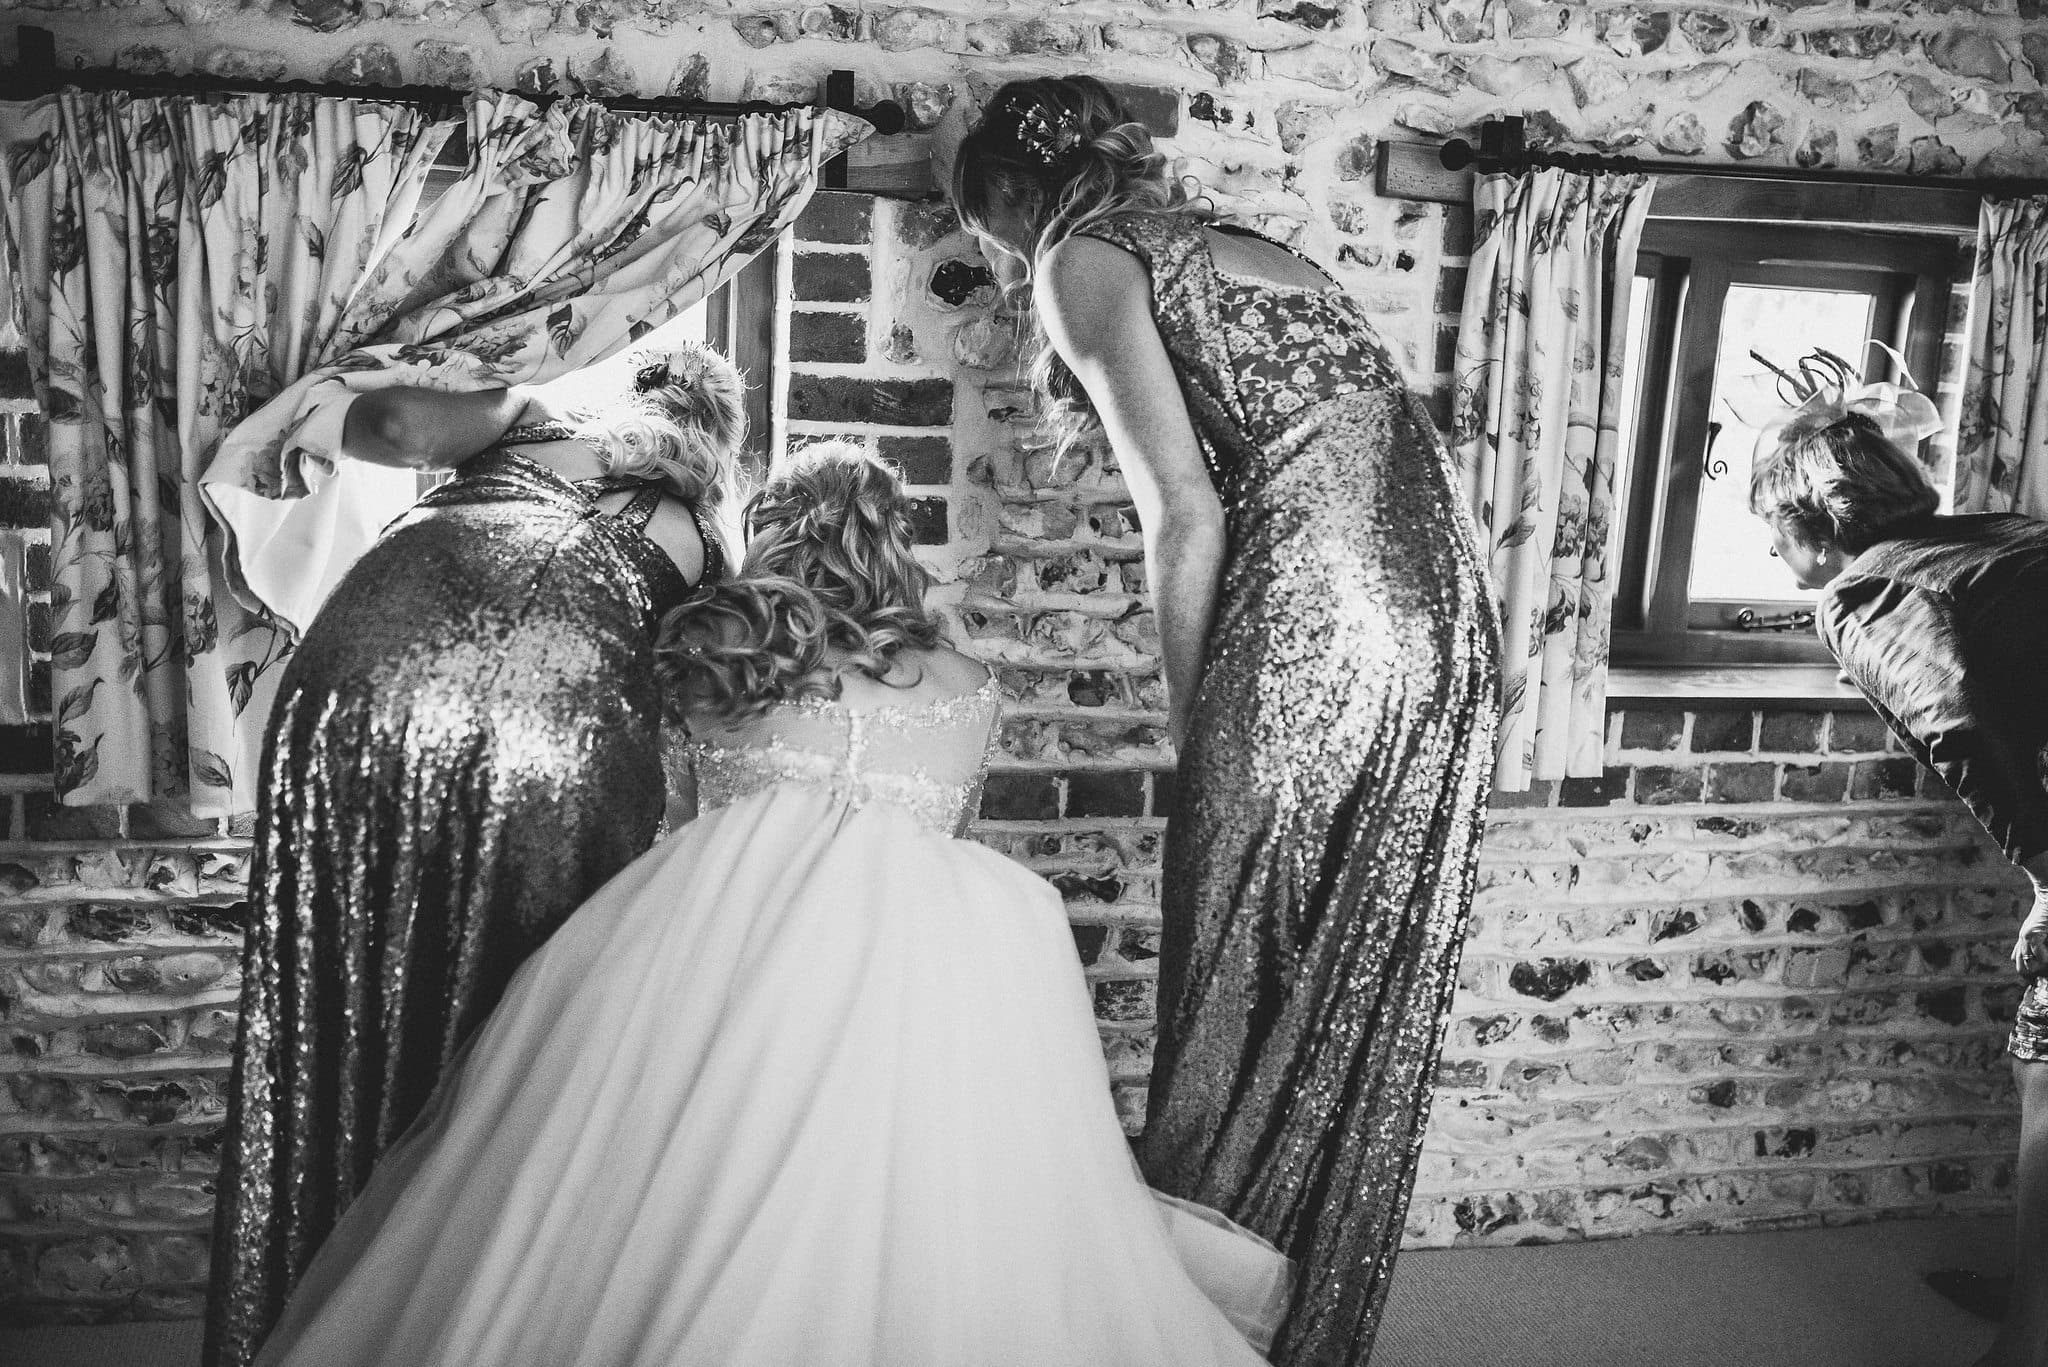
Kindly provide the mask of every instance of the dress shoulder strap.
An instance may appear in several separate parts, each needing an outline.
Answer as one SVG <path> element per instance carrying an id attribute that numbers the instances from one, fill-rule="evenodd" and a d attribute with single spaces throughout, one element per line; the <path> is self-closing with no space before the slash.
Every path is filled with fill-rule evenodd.
<path id="1" fill-rule="evenodd" d="M 1136 255 L 1149 267 L 1161 261 L 1177 242 L 1185 241 L 1190 231 L 1199 231 L 1199 226 L 1185 215 L 1170 212 L 1152 213 L 1135 211 L 1111 215 L 1091 222 L 1076 230 L 1075 235 L 1106 241 Z"/>
<path id="2" fill-rule="evenodd" d="M 722 545 L 697 502 L 690 502 L 687 508 L 702 545 L 703 566 L 696 585 L 720 582 L 729 576 Z"/>
<path id="3" fill-rule="evenodd" d="M 645 484 L 622 509 L 613 515 L 615 520 L 643 534 L 662 498 L 662 491 L 656 484 Z"/>
<path id="4" fill-rule="evenodd" d="M 501 434 L 496 444 L 502 446 L 549 443 L 576 439 L 577 433 L 566 423 L 551 420 L 511 427 Z"/>

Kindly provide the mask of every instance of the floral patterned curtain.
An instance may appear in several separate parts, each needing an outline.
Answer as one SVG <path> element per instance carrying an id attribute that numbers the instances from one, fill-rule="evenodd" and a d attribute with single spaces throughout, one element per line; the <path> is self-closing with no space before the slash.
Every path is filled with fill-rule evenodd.
<path id="1" fill-rule="evenodd" d="M 846 114 L 803 110 L 718 124 L 616 112 L 587 101 L 562 102 L 542 111 L 515 95 L 474 99 L 468 113 L 470 161 L 465 174 L 361 278 L 318 365 L 228 436 L 203 479 L 202 490 L 233 534 L 237 586 L 300 629 L 406 498 L 374 520 L 342 515 L 369 504 L 357 487 L 386 479 L 390 472 L 338 458 L 342 418 L 356 393 L 401 383 L 467 391 L 550 379 L 606 356 L 700 301 L 782 231 L 808 200 L 822 162 L 869 130 Z"/>
<path id="2" fill-rule="evenodd" d="M 1453 440 L 1488 556 L 1503 621 L 1504 698 L 1495 782 L 1502 791 L 1525 791 L 1534 780 L 1601 774 L 1612 589 L 1610 576 L 1628 300 L 1651 188 L 1646 176 L 1584 176 L 1547 168 L 1520 175 L 1478 176 L 1474 190 L 1475 232 L 1457 351 Z"/>
<path id="3" fill-rule="evenodd" d="M 1986 200 L 1981 204 L 1969 332 L 1969 364 L 1962 401 L 1953 506 L 1960 513 L 2013 511 L 2048 520 L 2048 197 L 2017 200 Z"/>
<path id="4" fill-rule="evenodd" d="M 18 259 L 25 338 L 39 403 L 48 419 L 53 498 L 53 671 L 57 795 L 68 804 L 140 802 L 190 793 L 195 811 L 216 816 L 250 808 L 263 715 L 254 694 L 291 648 L 283 625 L 222 592 L 221 540 L 198 497 L 197 480 L 220 435 L 301 369 L 328 300 L 365 266 L 373 239 L 390 219 L 404 221 L 429 165 L 422 115 L 396 106 L 294 97 L 200 100 L 69 93 L 9 111 L 6 222 Z"/>
<path id="5" fill-rule="evenodd" d="M 66 804 L 134 802 L 189 793 L 195 814 L 224 816 L 252 809 L 264 726 L 283 662 L 321 593 L 416 491 L 412 474 L 335 461 L 342 409 L 356 391 L 393 382 L 476 388 L 549 377 L 597 358 L 692 304 L 796 215 L 824 157 L 866 129 L 857 119 L 753 116 L 728 129 L 568 103 L 543 112 L 517 96 L 478 95 L 462 119 L 434 119 L 403 106 L 302 96 L 138 99 L 72 92 L 8 112 L 6 223 L 18 260 L 30 362 L 52 433 L 57 789 Z M 435 153 L 466 123 L 472 150 L 464 174 L 427 214 L 415 213 Z"/>

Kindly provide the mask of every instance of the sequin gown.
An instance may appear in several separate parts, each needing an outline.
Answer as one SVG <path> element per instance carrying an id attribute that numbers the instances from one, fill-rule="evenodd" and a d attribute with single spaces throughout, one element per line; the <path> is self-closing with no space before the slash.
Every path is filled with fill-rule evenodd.
<path id="1" fill-rule="evenodd" d="M 1121 216 L 1086 231 L 1137 255 L 1151 274 L 1156 319 L 1181 381 L 1227 521 L 1226 563 L 1165 842 L 1158 1043 L 1141 1157 L 1152 1185 L 1219 1210 L 1276 1242 L 1302 1271 L 1275 1361 L 1303 1367 L 1367 1360 L 1401 1234 L 1471 899 L 1495 732 L 1499 650 L 1495 610 L 1470 522 L 1431 418 L 1406 388 L 1358 304 L 1342 293 L 1238 281 L 1216 270 L 1201 225 L 1182 215 Z"/>
<path id="2" fill-rule="evenodd" d="M 973 813 L 1000 695 L 965 678 L 912 699 L 785 704 L 676 746 L 678 760 L 694 766 L 703 811 L 604 887 L 527 962 L 416 1130 L 398 1144 L 309 1270 L 258 1367 L 1251 1367 L 1287 1301 L 1287 1262 L 1269 1246 L 1207 1213 L 1147 1194 L 1114 1116 L 1102 1052 L 1060 898 L 1042 879 L 983 846 L 952 837 Z"/>
<path id="3" fill-rule="evenodd" d="M 271 716 L 257 829 L 238 1039 L 218 1192 L 207 1362 L 232 1367 L 249 1361 L 308 1261 L 392 1141 L 412 1123 L 458 1047 L 489 1012 L 516 968 L 580 902 L 652 843 L 665 804 L 652 643 L 657 618 L 688 589 L 672 562 L 639 531 L 651 494 L 614 517 L 540 465 L 504 448 L 480 455 L 396 522 L 344 579 L 298 646 Z"/>

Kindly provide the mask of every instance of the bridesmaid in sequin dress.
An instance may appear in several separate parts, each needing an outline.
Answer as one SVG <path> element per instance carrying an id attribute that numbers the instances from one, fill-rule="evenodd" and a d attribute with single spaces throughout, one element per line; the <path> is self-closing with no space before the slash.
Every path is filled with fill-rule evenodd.
<path id="1" fill-rule="evenodd" d="M 1002 701 L 988 668 L 947 648 L 912 546 L 911 503 L 891 473 L 862 452 L 814 446 L 784 462 L 750 503 L 743 569 L 670 614 L 659 649 L 672 690 L 671 770 L 701 812 L 592 896 L 523 967 L 418 1124 L 393 1150 L 308 1271 L 258 1367 L 1254 1367 L 1287 1302 L 1288 1267 L 1271 1245 L 1188 1203 L 1154 1199 L 1137 1177 L 1110 1099 L 1105 1062 L 1059 895 L 1033 872 L 961 834 L 976 810 Z"/>
<path id="2" fill-rule="evenodd" d="M 1496 721 L 1498 635 L 1491 593 L 1439 434 L 1378 342 L 1362 308 L 1318 268 L 1262 237 L 1209 221 L 1100 83 L 1074 77 L 1017 82 L 998 90 L 955 161 L 955 207 L 992 249 L 1026 269 L 1048 343 L 1033 374 L 1042 393 L 1063 404 L 1064 437 L 1099 418 L 1143 521 L 1181 774 L 1165 850 L 1158 1043 L 1141 1159 L 1153 1186 L 1222 1212 L 1277 1243 L 1301 1272 L 1274 1360 L 1300 1367 L 1367 1360 L 1400 1239 L 1472 894 Z"/>
<path id="3" fill-rule="evenodd" d="M 660 617 L 698 582 L 724 577 L 718 515 L 728 504 L 744 424 L 739 373 L 706 347 L 635 356 L 631 394 L 571 426 L 521 389 L 457 395 L 401 387 L 359 397 L 346 418 L 344 452 L 377 463 L 460 470 L 393 525 L 337 587 L 296 649 L 271 716 L 257 825 L 238 1037 L 217 1201 L 206 1363 L 236 1367 L 251 1361 L 312 1257 L 384 1152 L 413 1122 L 449 1064 L 496 1003 L 514 971 L 583 900 L 652 844 L 665 807 L 653 641 Z"/>

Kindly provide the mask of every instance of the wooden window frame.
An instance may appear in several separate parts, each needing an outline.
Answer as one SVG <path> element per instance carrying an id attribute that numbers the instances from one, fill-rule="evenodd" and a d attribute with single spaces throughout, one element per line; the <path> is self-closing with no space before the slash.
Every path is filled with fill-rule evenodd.
<path id="1" fill-rule="evenodd" d="M 1811 631 L 1745 631 L 1718 627 L 1726 609 L 1692 604 L 1689 590 L 1700 490 L 1709 477 L 1736 477 L 1747 452 L 1712 451 L 1716 475 L 1705 473 L 1716 426 L 1708 413 L 1719 346 L 1722 304 L 1730 284 L 1799 284 L 1834 279 L 1869 288 L 1877 297 L 1880 337 L 1901 349 L 1916 380 L 1936 385 L 1957 250 L 1954 236 L 1873 232 L 1842 226 L 1654 220 L 1645 227 L 1636 269 L 1637 287 L 1652 287 L 1641 390 L 1625 493 L 1612 633 L 1613 662 L 1632 665 L 1819 664 L 1831 658 Z M 1760 600 L 1744 606 L 1776 616 L 1806 606 L 1796 600 Z M 1876 351 L 1864 360 L 1871 380 L 1893 378 L 1889 360 Z"/>
<path id="2" fill-rule="evenodd" d="M 743 465 L 757 481 L 766 476 L 775 447 L 774 426 L 780 302 L 785 287 L 783 242 L 779 240 L 764 248 L 707 300 L 706 341 L 729 358 L 746 379 L 745 398 L 747 433 L 741 454 Z"/>

